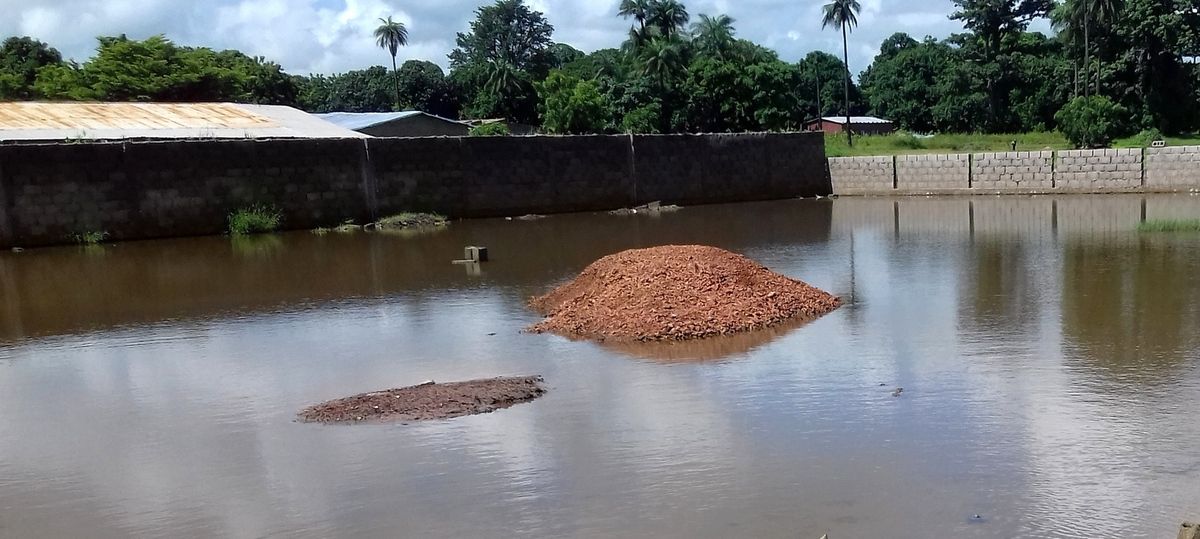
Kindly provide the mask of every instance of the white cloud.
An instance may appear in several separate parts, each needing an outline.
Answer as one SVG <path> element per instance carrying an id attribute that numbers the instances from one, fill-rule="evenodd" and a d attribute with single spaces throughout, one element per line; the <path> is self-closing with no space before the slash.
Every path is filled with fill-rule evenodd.
<path id="1" fill-rule="evenodd" d="M 0 0 L 0 35 L 30 35 L 48 42 L 70 58 L 85 60 L 95 48 L 94 36 L 124 34 L 138 39 L 161 33 L 181 44 L 237 49 L 277 61 L 292 73 L 337 72 L 390 62 L 386 54 L 375 47 L 371 34 L 380 17 L 393 16 L 410 27 L 410 45 L 401 50 L 400 59 L 426 59 L 445 66 L 457 32 L 466 31 L 476 9 L 487 2 L 483 0 Z M 738 35 L 778 50 L 784 59 L 795 61 L 814 49 L 840 54 L 841 40 L 837 31 L 821 28 L 821 0 L 798 2 L 791 0 L 694 0 L 686 2 L 692 15 L 727 13 L 735 18 Z M 906 31 L 919 40 L 927 35 L 942 37 L 961 30 L 960 24 L 947 18 L 953 9 L 952 0 L 935 0 L 917 3 L 864 0 L 859 26 L 850 34 L 851 64 L 856 72 L 868 65 L 882 40 L 896 31 Z M 544 12 L 556 29 L 555 39 L 587 51 L 620 45 L 630 22 L 616 17 L 618 0 L 528 0 L 530 6 Z M 1046 30 L 1046 24 L 1035 24 L 1035 29 Z"/>

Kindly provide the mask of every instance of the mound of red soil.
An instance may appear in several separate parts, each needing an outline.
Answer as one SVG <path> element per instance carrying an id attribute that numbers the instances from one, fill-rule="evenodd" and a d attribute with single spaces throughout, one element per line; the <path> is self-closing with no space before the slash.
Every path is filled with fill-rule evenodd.
<path id="1" fill-rule="evenodd" d="M 586 268 L 577 278 L 546 295 L 531 300 L 530 305 L 548 318 L 529 329 L 534 332 L 553 332 L 570 337 L 620 341 L 677 341 L 729 335 L 766 328 L 788 320 L 817 318 L 840 307 L 839 298 L 804 283 L 773 272 L 741 255 L 713 247 L 697 246 L 665 246 L 623 252 L 605 257 Z"/>
<path id="2" fill-rule="evenodd" d="M 299 414 L 300 421 L 328 423 L 373 421 L 418 421 L 443 419 L 491 412 L 533 400 L 545 393 L 540 376 L 514 378 L 501 378 L 442 384 L 430 383 L 403 388 L 367 393 L 327 402 L 304 409 Z"/>

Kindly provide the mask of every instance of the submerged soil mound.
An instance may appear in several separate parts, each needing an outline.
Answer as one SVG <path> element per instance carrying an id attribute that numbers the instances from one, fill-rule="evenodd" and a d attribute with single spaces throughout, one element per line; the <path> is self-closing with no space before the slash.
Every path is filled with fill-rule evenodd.
<path id="1" fill-rule="evenodd" d="M 545 393 L 540 375 L 531 377 L 501 378 L 442 384 L 429 383 L 403 388 L 367 393 L 327 402 L 306 408 L 299 413 L 300 421 L 327 423 L 376 421 L 418 421 L 443 419 L 491 412 L 533 400 Z"/>
<path id="2" fill-rule="evenodd" d="M 713 247 L 699 246 L 665 246 L 623 252 L 605 257 L 586 268 L 577 278 L 546 295 L 531 300 L 530 305 L 548 318 L 529 329 L 534 332 L 553 332 L 570 337 L 622 341 L 677 341 L 729 335 L 766 328 L 788 320 L 817 318 L 840 307 L 839 298 L 804 283 L 773 272 L 741 255 Z"/>

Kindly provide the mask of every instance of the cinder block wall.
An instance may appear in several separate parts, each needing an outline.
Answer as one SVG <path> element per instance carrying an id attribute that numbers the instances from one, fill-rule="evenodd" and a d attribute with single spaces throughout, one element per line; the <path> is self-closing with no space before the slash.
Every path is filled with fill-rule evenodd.
<path id="1" fill-rule="evenodd" d="M 829 159 L 829 170 L 833 192 L 840 194 L 875 194 L 886 193 L 894 189 L 895 175 L 894 160 L 893 156 L 870 156 L 866 157 L 845 157 Z"/>
<path id="2" fill-rule="evenodd" d="M 1128 191 L 1140 189 L 1142 185 L 1142 151 L 1138 149 L 1103 149 L 1099 150 L 1077 150 L 1057 152 L 1057 161 L 1055 165 L 1055 184 L 1059 190 L 1097 193 L 1108 191 Z"/>
<path id="3" fill-rule="evenodd" d="M 1185 147 L 1151 148 L 1146 150 L 1145 159 L 1145 188 L 1152 190 L 1193 190 L 1200 189 L 1200 146 Z"/>
<path id="4" fill-rule="evenodd" d="M 102 231 L 119 240 L 223 233 L 228 213 L 250 204 L 268 204 L 281 210 L 286 228 L 303 229 L 336 224 L 348 219 L 363 222 L 401 211 L 434 211 L 463 218 L 611 209 L 653 201 L 692 204 L 763 200 L 831 193 L 824 155 L 824 141 L 820 133 L 787 134 L 450 138 L 163 142 L 0 145 L 0 247 L 49 245 L 69 242 L 72 235 Z"/>
<path id="5" fill-rule="evenodd" d="M 935 192 L 940 190 L 965 189 L 969 187 L 970 178 L 970 159 L 968 154 L 939 154 L 937 155 L 906 155 L 896 157 L 896 185 L 898 190 L 910 192 Z"/>
<path id="6" fill-rule="evenodd" d="M 990 190 L 1019 189 L 1050 189 L 1054 187 L 1054 152 L 1050 151 L 1036 152 L 979 153 L 972 156 L 971 183 L 972 188 Z"/>

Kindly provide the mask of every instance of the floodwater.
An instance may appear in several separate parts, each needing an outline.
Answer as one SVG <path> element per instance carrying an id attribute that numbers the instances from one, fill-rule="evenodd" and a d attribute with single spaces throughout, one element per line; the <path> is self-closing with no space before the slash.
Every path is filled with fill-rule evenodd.
<path id="1" fill-rule="evenodd" d="M 1200 196 L 1114 196 L 847 199 L 687 208 L 659 216 L 567 215 L 536 221 L 476 220 L 428 234 L 378 236 L 295 233 L 246 239 L 204 238 L 0 253 L 0 537 L 473 537 L 862 538 L 1014 538 L 1173 537 L 1180 522 L 1200 515 L 1200 234 L 1136 234 L 1141 219 L 1200 216 Z M 773 269 L 844 296 L 847 306 L 816 322 L 741 338 L 682 347 L 609 347 L 520 331 L 537 319 L 524 304 L 597 258 L 627 247 L 701 242 L 742 252 Z M 360 392 L 422 382 L 541 373 L 552 390 L 540 400 L 488 415 L 414 425 L 325 426 L 296 423 L 293 415 L 305 405 Z M 493 262 L 477 268 L 449 264 L 473 244 L 489 246 Z"/>

